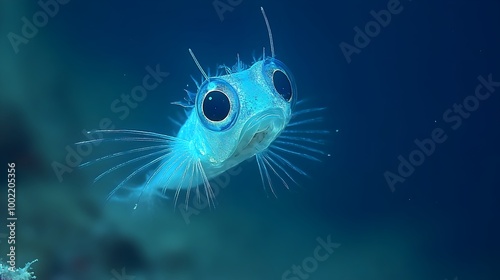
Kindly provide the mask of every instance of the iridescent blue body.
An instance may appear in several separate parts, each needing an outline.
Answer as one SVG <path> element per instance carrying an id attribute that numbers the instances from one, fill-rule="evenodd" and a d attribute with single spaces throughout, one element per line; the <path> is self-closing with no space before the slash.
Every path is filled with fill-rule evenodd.
<path id="1" fill-rule="evenodd" d="M 118 134 L 131 141 L 141 141 L 154 144 L 143 147 L 112 154 L 83 164 L 88 165 L 110 158 L 147 153 L 133 158 L 107 170 L 97 177 L 96 180 L 118 169 L 136 162 L 147 161 L 126 178 L 110 193 L 109 198 L 122 188 L 132 189 L 133 196 L 139 201 L 143 195 L 148 196 L 157 194 L 167 197 L 172 197 L 177 201 L 180 191 L 187 191 L 186 201 L 192 188 L 196 188 L 199 195 L 199 186 L 203 186 L 208 199 L 215 197 L 208 181 L 252 157 L 256 157 L 263 185 L 268 185 L 274 194 L 271 175 L 276 176 L 288 188 L 288 181 L 293 181 L 290 170 L 304 175 L 306 173 L 288 160 L 287 154 L 313 160 L 319 160 L 316 156 L 325 153 L 314 146 L 324 142 L 316 137 L 328 132 L 323 130 L 299 129 L 312 123 L 320 121 L 321 117 L 310 118 L 308 114 L 323 110 L 325 108 L 308 108 L 296 110 L 294 105 L 300 105 L 294 79 L 288 68 L 280 61 L 275 58 L 270 29 L 268 25 L 271 42 L 272 57 L 263 56 L 248 67 L 239 60 L 232 68 L 221 66 L 225 73 L 224 75 L 209 76 L 200 68 L 205 80 L 197 84 L 197 93 L 187 92 L 187 98 L 183 101 L 173 103 L 187 108 L 187 118 L 175 137 L 152 132 L 129 130 L 100 130 L 101 133 Z M 131 178 L 140 173 L 148 173 L 147 177 L 142 185 L 130 188 L 127 184 Z M 84 144 L 92 141 L 84 141 L 77 144 Z M 198 61 L 191 52 L 197 65 Z"/>

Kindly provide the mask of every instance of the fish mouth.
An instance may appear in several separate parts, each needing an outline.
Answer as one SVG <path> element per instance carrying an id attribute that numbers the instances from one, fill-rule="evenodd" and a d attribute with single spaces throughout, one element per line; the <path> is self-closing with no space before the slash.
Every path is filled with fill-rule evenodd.
<path id="1" fill-rule="evenodd" d="M 233 157 L 244 157 L 248 158 L 267 149 L 280 133 L 285 125 L 285 119 L 282 113 L 276 112 L 267 112 L 253 118 L 245 124 L 242 130 L 239 143 L 233 153 Z"/>

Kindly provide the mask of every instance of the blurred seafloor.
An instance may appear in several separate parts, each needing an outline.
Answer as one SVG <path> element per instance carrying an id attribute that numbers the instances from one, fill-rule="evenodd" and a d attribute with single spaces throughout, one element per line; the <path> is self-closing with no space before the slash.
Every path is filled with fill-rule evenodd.
<path id="1" fill-rule="evenodd" d="M 39 258 L 33 269 L 39 279 L 138 279 L 146 274 L 149 279 L 309 279 L 284 273 L 313 255 L 319 238 L 339 243 L 340 247 L 306 276 L 312 279 L 500 279 L 499 204 L 499 97 L 496 91 L 455 130 L 442 118 L 445 111 L 474 93 L 478 75 L 500 80 L 498 1 L 402 1 L 403 12 L 392 16 L 391 22 L 347 63 L 338 45 L 342 42 L 353 44 L 355 26 L 364 27 L 372 18 L 369 11 L 386 9 L 389 1 L 314 2 L 292 1 L 220 1 L 235 4 L 219 18 L 212 1 L 181 1 L 173 2 L 71 1 L 64 5 L 15 52 L 7 34 L 22 34 L 23 16 L 30 19 L 42 8 L 33 1 L 0 1 L 0 102 L 2 163 L 16 162 L 17 202 L 16 250 L 18 266 Z M 134 212 L 131 206 L 117 203 L 103 204 L 108 191 L 129 173 L 117 172 L 105 183 L 91 186 L 93 179 L 102 169 L 71 170 L 60 183 L 51 165 L 66 160 L 69 145 L 83 139 L 82 130 L 96 129 L 104 118 L 109 120 L 114 127 L 176 133 L 169 117 L 177 118 L 183 111 L 169 103 L 184 98 L 183 88 L 194 88 L 189 75 L 200 76 L 186 49 L 193 48 L 203 67 L 235 63 L 237 52 L 245 63 L 269 44 L 259 7 L 264 5 L 272 27 L 277 57 L 286 63 L 296 76 L 300 97 L 309 99 L 311 106 L 326 106 L 324 128 L 331 131 L 325 151 L 332 155 L 319 163 L 298 163 L 310 177 L 297 177 L 300 187 L 278 188 L 278 200 L 262 188 L 255 163 L 243 163 L 241 176 L 231 176 L 229 185 L 218 193 L 216 208 L 201 207 L 188 217 L 166 200 Z M 449 138 L 392 193 L 384 177 L 384 171 L 397 172 L 399 154 L 405 157 L 417 147 L 412 141 L 430 137 L 433 128 L 444 128 Z M 127 115 L 112 111 L 111 104 L 142 81 L 146 67 L 158 65 L 171 74 Z M 6 228 L 0 230 L 2 259 L 7 259 Z M 6 191 L 2 183 L 2 220 L 6 221 Z"/>

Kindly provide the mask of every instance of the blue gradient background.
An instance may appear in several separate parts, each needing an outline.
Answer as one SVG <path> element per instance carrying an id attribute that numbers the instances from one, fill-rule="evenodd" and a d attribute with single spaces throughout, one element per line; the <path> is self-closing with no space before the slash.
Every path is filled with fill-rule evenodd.
<path id="1" fill-rule="evenodd" d="M 41 8 L 30 1 L 1 1 L 0 10 L 0 82 L 1 152 L 2 164 L 14 161 L 17 167 L 17 265 L 39 258 L 33 269 L 39 279 L 110 279 L 123 268 L 131 275 L 147 274 L 147 279 L 281 279 L 284 272 L 313 254 L 317 236 L 341 244 L 327 260 L 320 263 L 309 279 L 493 279 L 500 279 L 499 178 L 500 167 L 499 88 L 455 131 L 442 118 L 444 112 L 474 92 L 479 74 L 500 80 L 499 1 L 401 1 L 404 9 L 348 64 L 338 45 L 344 41 L 353 45 L 354 26 L 362 27 L 373 18 L 369 11 L 386 9 L 387 0 L 338 2 L 322 1 L 243 1 L 220 20 L 211 1 L 72 1 L 63 7 L 16 55 L 6 36 L 10 32 L 20 33 L 22 16 L 30 17 Z M 311 106 L 326 106 L 324 127 L 332 132 L 324 151 L 332 155 L 319 163 L 297 162 L 311 177 L 297 179 L 301 186 L 289 191 L 279 187 L 277 200 L 263 190 L 255 163 L 244 163 L 242 175 L 230 178 L 230 185 L 217 196 L 217 209 L 203 209 L 187 223 L 168 200 L 154 210 L 136 213 L 127 205 L 103 205 L 104 196 L 128 173 L 117 172 L 107 185 L 89 186 L 100 170 L 75 170 L 59 182 L 52 169 L 53 161 L 64 162 L 66 145 L 82 140 L 81 129 L 96 129 L 101 118 L 110 118 L 116 127 L 171 133 L 176 129 L 167 118 L 179 116 L 181 110 L 169 103 L 184 98 L 183 88 L 193 88 L 189 75 L 200 75 L 187 50 L 191 47 L 204 67 L 234 63 L 238 52 L 246 63 L 270 44 L 259 7 L 264 5 L 272 28 L 277 57 L 293 71 L 301 98 L 309 98 Z M 384 177 L 384 171 L 397 172 L 399 154 L 405 157 L 415 148 L 414 139 L 428 138 L 435 127 L 443 127 L 449 138 L 392 193 Z M 142 82 L 146 66 L 158 65 L 171 75 L 123 120 L 110 109 L 110 103 Z M 2 221 L 6 216 L 6 186 L 2 184 Z M 7 252 L 6 239 L 0 239 L 1 259 Z"/>

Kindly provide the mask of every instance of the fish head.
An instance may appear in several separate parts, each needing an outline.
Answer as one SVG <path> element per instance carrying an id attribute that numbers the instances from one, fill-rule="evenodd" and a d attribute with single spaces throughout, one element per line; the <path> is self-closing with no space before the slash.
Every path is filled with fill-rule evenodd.
<path id="1" fill-rule="evenodd" d="M 268 58 L 256 62 L 250 67 L 244 70 L 226 75 L 210 78 L 201 84 L 197 93 L 192 113 L 188 120 L 190 124 L 183 127 L 191 129 L 183 134 L 190 133 L 196 149 L 202 159 L 215 167 L 220 166 L 235 165 L 265 150 L 280 134 L 287 125 L 291 118 L 293 107 L 297 99 L 297 92 L 294 78 L 286 66 L 280 61 L 274 58 Z"/>

